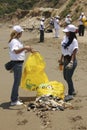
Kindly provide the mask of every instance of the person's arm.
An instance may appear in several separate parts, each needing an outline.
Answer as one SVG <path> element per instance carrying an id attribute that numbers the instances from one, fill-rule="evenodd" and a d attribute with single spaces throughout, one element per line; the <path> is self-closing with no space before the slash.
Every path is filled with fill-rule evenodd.
<path id="1" fill-rule="evenodd" d="M 72 57 L 71 55 L 71 60 L 67 66 L 66 67 L 66 68 L 71 69 L 73 66 L 74 59 L 76 58 L 77 49 L 76 48 L 73 52 Z"/>
<path id="2" fill-rule="evenodd" d="M 77 50 L 76 48 L 73 52 L 72 56 L 71 57 L 71 62 L 73 62 L 76 57 Z"/>
<path id="3" fill-rule="evenodd" d="M 29 46 L 24 46 L 24 47 L 16 50 L 15 48 L 14 52 L 17 54 L 18 54 L 22 52 L 23 51 L 30 52 L 28 51 L 32 52 L 32 48 Z"/>
<path id="4" fill-rule="evenodd" d="M 63 53 L 60 58 L 60 60 L 58 60 L 59 64 L 63 65 L 61 64 L 63 64 L 63 60 L 64 58 Z"/>
<path id="5" fill-rule="evenodd" d="M 79 19 L 79 21 L 83 22 L 82 21 L 82 16 L 80 16 Z"/>

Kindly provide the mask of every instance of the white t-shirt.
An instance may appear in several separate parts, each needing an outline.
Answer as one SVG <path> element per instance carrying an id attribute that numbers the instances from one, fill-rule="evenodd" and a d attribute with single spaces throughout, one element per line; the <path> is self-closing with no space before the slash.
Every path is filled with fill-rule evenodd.
<path id="1" fill-rule="evenodd" d="M 55 18 L 54 21 L 54 27 L 55 29 L 59 29 L 60 28 L 59 24 L 59 20 Z"/>
<path id="2" fill-rule="evenodd" d="M 25 51 L 20 52 L 22 53 L 16 54 L 14 50 L 19 50 L 17 49 L 23 48 L 23 45 L 18 39 L 14 38 L 14 40 L 13 38 L 9 44 L 9 52 L 11 60 L 18 61 L 18 60 L 21 61 L 25 59 Z"/>
<path id="3" fill-rule="evenodd" d="M 70 24 L 72 20 L 71 18 L 66 17 L 65 22 L 68 24 Z"/>
<path id="4" fill-rule="evenodd" d="M 82 22 L 82 18 L 85 19 L 86 19 L 86 18 L 85 14 L 83 17 L 82 14 L 79 18 L 79 24 L 81 25 L 85 24 Z"/>
<path id="5" fill-rule="evenodd" d="M 64 36 L 64 38 L 62 42 L 61 43 L 62 49 L 62 53 L 65 57 L 67 55 L 71 56 L 74 50 L 77 49 L 78 49 L 78 43 L 77 39 L 74 38 L 73 42 L 65 49 L 63 46 L 63 43 L 67 43 L 68 41 L 68 37 L 66 36 Z"/>
<path id="6" fill-rule="evenodd" d="M 44 30 L 45 26 L 44 25 L 44 21 L 41 21 L 40 24 L 40 30 Z"/>

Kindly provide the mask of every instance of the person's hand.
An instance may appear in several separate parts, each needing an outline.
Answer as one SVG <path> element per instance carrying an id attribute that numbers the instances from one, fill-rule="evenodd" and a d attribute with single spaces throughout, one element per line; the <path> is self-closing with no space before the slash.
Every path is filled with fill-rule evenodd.
<path id="1" fill-rule="evenodd" d="M 63 65 L 63 61 L 59 60 L 58 61 L 59 65 Z"/>
<path id="2" fill-rule="evenodd" d="M 58 60 L 59 65 L 61 62 L 61 60 Z"/>
<path id="3" fill-rule="evenodd" d="M 73 61 L 69 61 L 71 62 L 67 64 L 69 65 L 66 66 L 67 69 L 72 69 L 73 65 Z"/>
<path id="4" fill-rule="evenodd" d="M 37 52 L 39 51 L 35 50 L 32 48 L 30 52 L 33 53 Z"/>
<path id="5" fill-rule="evenodd" d="M 31 51 L 32 47 L 31 49 L 31 46 L 26 46 L 24 47 L 26 51 Z"/>
<path id="6" fill-rule="evenodd" d="M 25 47 L 26 52 L 30 52 L 33 53 L 38 51 L 34 50 L 31 46 L 25 46 Z"/>

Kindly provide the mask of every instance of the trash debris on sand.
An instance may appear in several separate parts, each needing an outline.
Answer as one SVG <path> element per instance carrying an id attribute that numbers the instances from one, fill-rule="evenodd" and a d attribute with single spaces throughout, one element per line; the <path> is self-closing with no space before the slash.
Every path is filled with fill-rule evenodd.
<path id="1" fill-rule="evenodd" d="M 51 121 L 49 115 L 49 111 L 64 111 L 66 108 L 73 109 L 73 107 L 71 103 L 69 102 L 65 102 L 59 98 L 51 95 L 42 95 L 44 96 L 37 97 L 35 101 L 30 102 L 27 107 L 27 111 L 31 111 L 35 112 L 36 116 L 38 116 L 40 118 L 43 129 L 48 128 L 48 127 L 51 128 L 52 126 L 51 125 Z"/>
<path id="2" fill-rule="evenodd" d="M 44 95 L 46 96 L 42 95 L 44 96 L 39 97 L 38 96 L 34 102 L 30 102 L 28 105 L 27 110 L 29 111 L 33 109 L 34 110 L 40 109 L 38 110 L 43 111 L 48 111 L 49 110 L 54 111 L 59 110 L 63 111 L 67 108 L 68 108 L 72 109 L 73 107 L 71 103 L 67 102 L 65 102 L 59 98 L 51 95 Z"/>

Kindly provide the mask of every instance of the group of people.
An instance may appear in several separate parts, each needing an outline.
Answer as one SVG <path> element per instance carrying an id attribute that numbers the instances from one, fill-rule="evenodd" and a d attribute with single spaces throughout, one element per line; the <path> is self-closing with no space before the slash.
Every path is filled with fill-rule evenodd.
<path id="1" fill-rule="evenodd" d="M 50 22 L 50 28 L 53 29 L 54 27 L 55 34 L 55 38 L 58 38 L 59 37 L 60 23 L 60 16 L 57 15 L 57 16 L 51 18 L 49 24 Z M 78 28 L 78 32 L 79 36 L 84 36 L 85 28 L 84 21 L 87 21 L 86 17 L 84 13 L 85 12 L 82 12 L 78 20 L 79 22 Z M 38 42 L 44 42 L 44 37 L 45 25 L 44 24 L 45 18 L 42 18 L 40 22 L 40 41 Z M 64 25 L 65 27 L 70 24 L 72 23 L 72 19 L 70 14 L 68 14 L 65 19 L 64 21 Z"/>
<path id="2" fill-rule="evenodd" d="M 60 21 L 60 16 L 57 15 L 57 16 L 51 18 L 49 24 L 50 24 L 50 28 L 53 29 L 54 27 L 55 35 L 54 37 L 57 38 L 59 37 Z M 40 41 L 38 42 L 44 42 L 44 35 L 45 25 L 44 24 L 45 18 L 42 18 L 40 22 Z M 65 17 L 65 21 L 66 25 L 70 24 L 72 21 L 72 20 L 69 14 L 68 14 L 66 18 Z"/>
<path id="3" fill-rule="evenodd" d="M 84 24 L 87 20 L 86 16 L 85 16 L 84 12 L 81 12 L 79 19 L 78 18 L 79 23 L 78 28 L 78 32 L 79 36 L 84 36 L 85 29 L 85 25 Z M 71 16 L 69 15 L 71 14 L 68 14 L 65 19 L 65 21 L 66 25 L 67 25 L 71 24 L 72 20 Z"/>
<path id="4" fill-rule="evenodd" d="M 76 92 L 72 78 L 72 77 L 77 66 L 77 57 L 76 57 L 78 50 L 78 42 L 76 34 L 76 31 L 77 27 L 70 22 L 72 22 L 72 18 L 71 20 L 70 16 L 69 14 L 65 20 L 66 24 L 66 25 L 63 31 L 65 34 L 61 42 L 61 56 L 59 60 L 58 59 L 59 65 L 63 65 L 63 76 L 66 82 L 67 82 L 68 88 L 68 92 L 64 99 L 66 101 L 72 100 L 76 94 Z M 12 70 L 13 70 L 14 77 L 14 81 L 11 94 L 11 105 L 21 105 L 24 103 L 20 101 L 18 92 L 19 90 L 20 80 L 21 82 L 22 71 L 23 63 L 25 59 L 25 53 L 31 52 L 32 53 L 37 52 L 30 46 L 24 46 L 20 40 L 21 35 L 22 37 L 22 32 L 24 31 L 22 27 L 18 25 L 15 25 L 12 30 L 12 32 L 10 36 L 10 39 L 8 43 L 9 49 L 10 59 L 15 62 L 15 64 Z M 52 21 L 50 21 L 54 23 L 50 23 L 55 27 L 55 37 L 57 37 L 59 36 L 57 28 L 58 30 L 59 28 L 59 16 L 56 16 Z M 44 27 L 45 29 L 44 22 L 44 18 L 41 19 L 40 30 L 40 42 L 43 42 L 44 40 Z M 79 19 L 80 23 L 79 30 L 79 35 L 82 36 L 84 35 L 84 31 L 82 31 L 84 28 L 82 22 L 82 18 L 84 17 L 84 13 L 82 13 Z M 54 19 L 54 22 L 53 21 Z"/>
<path id="5" fill-rule="evenodd" d="M 58 38 L 59 36 L 59 30 L 60 26 L 59 21 L 60 17 L 59 16 L 55 16 L 55 17 L 50 19 L 50 26 L 55 29 L 55 38 Z M 45 18 L 42 18 L 40 22 L 40 29 L 39 27 L 40 31 L 40 41 L 38 42 L 44 42 L 44 35 L 45 25 L 44 24 Z"/>

